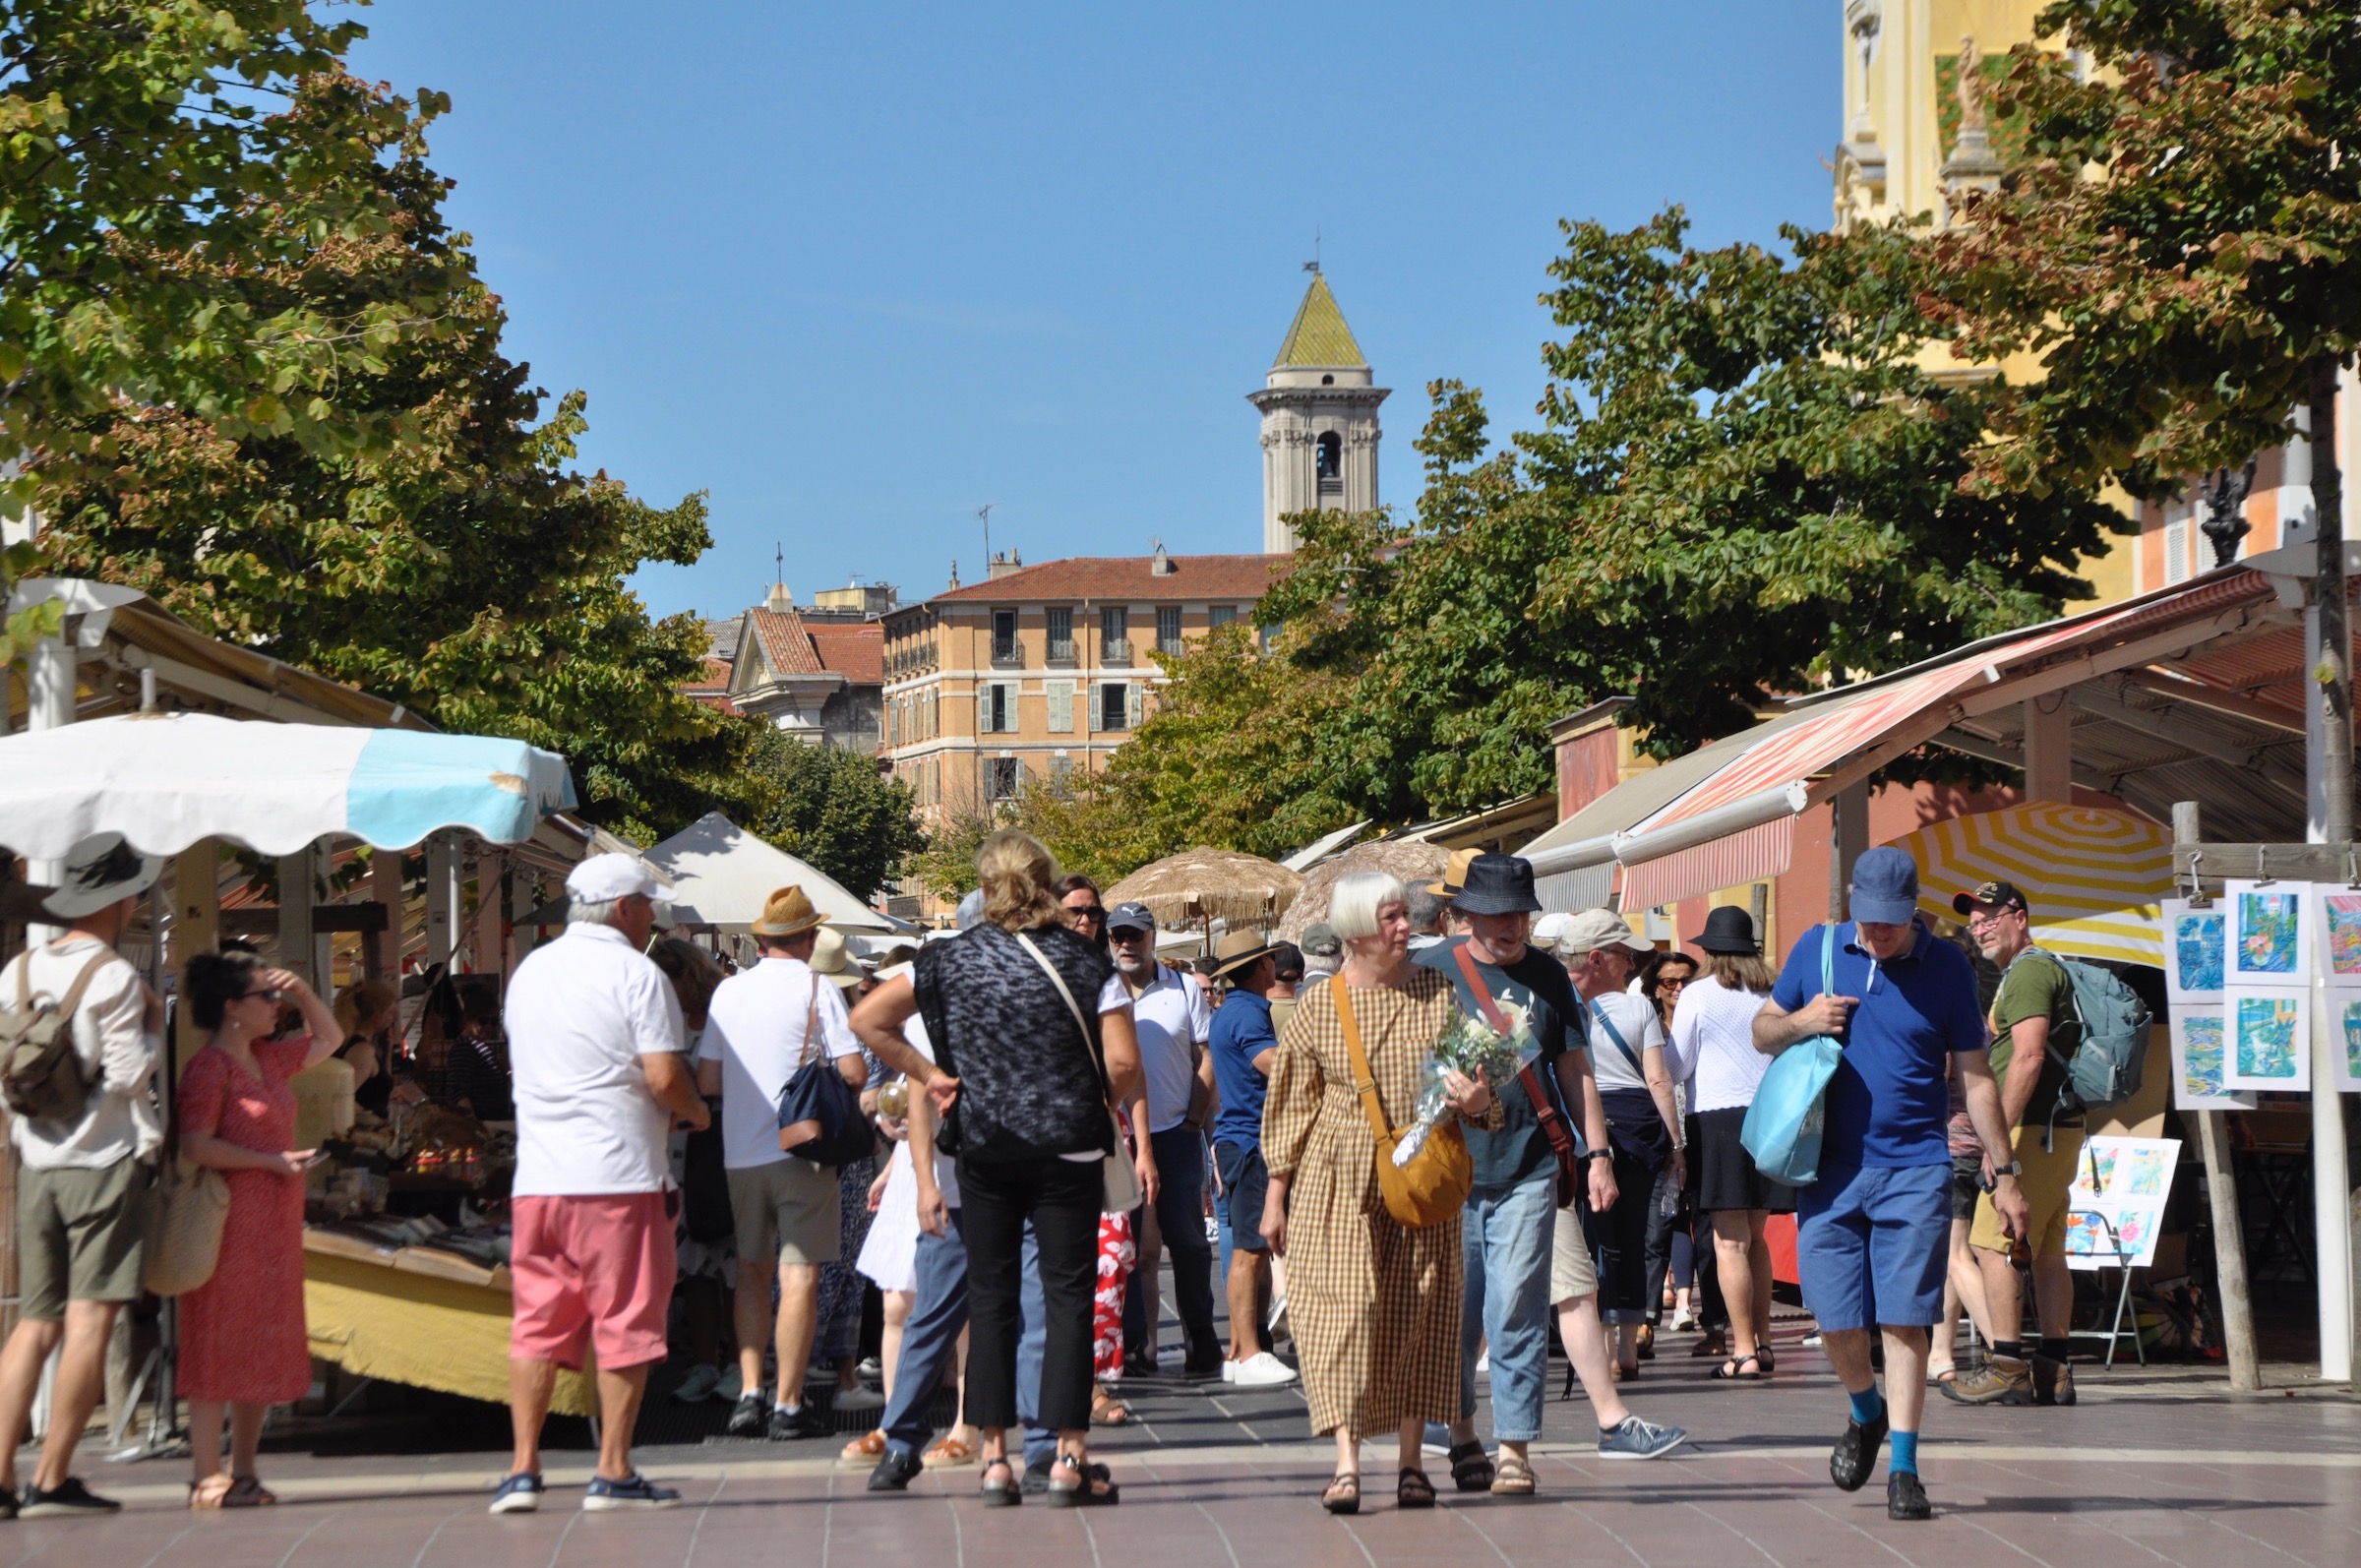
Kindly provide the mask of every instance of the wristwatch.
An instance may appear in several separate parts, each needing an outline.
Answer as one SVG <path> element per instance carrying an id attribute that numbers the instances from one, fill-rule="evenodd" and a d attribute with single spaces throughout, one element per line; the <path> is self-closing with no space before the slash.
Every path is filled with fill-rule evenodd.
<path id="1" fill-rule="evenodd" d="M 1605 1160 L 1612 1160 L 1612 1151 L 1608 1149 L 1593 1148 L 1583 1152 L 1580 1157 L 1583 1161 Z"/>
<path id="2" fill-rule="evenodd" d="M 2002 1177 L 2023 1177 L 2022 1160 L 2013 1160 L 2006 1165 L 1995 1168 L 1981 1183 L 1984 1190 L 1988 1192 L 1996 1190 L 1998 1181 Z"/>

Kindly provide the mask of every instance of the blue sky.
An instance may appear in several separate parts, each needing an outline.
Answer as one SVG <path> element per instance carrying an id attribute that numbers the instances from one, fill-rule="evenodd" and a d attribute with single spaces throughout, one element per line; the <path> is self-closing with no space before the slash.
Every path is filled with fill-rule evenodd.
<path id="1" fill-rule="evenodd" d="M 1026 6 L 378 0 L 355 67 L 401 90 L 441 88 L 455 103 L 433 137 L 435 166 L 458 182 L 449 206 L 510 312 L 509 348 L 549 392 L 584 388 L 592 426 L 582 456 L 656 502 L 708 491 L 716 545 L 697 567 L 643 572 L 637 584 L 653 610 L 731 614 L 761 595 L 779 542 L 798 600 L 856 577 L 897 583 L 906 602 L 941 588 L 953 559 L 971 581 L 984 555 L 976 509 L 992 502 L 992 543 L 1035 561 L 1061 555 L 1259 550 L 1260 455 L 1250 405 L 1303 287 L 1316 226 L 1329 280 L 1389 399 L 1380 486 L 1389 504 L 1414 501 L 1427 381 L 1455 376 L 1484 390 L 1499 432 L 1531 424 L 1548 321 L 1536 302 L 1564 216 L 1634 225 L 1666 202 L 1686 203 L 1702 241 L 1773 237 L 1780 221 L 1825 224 L 1840 118 L 1841 8 L 1834 0 L 1559 0 L 1553 3 Z"/>

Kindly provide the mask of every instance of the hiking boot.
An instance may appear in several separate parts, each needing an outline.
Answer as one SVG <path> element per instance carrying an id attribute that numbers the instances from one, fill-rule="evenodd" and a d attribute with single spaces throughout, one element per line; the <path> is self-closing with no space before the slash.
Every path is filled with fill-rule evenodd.
<path id="1" fill-rule="evenodd" d="M 2052 1406 L 2071 1407 L 2078 1402 L 2071 1364 L 2036 1354 L 2030 1357 L 2030 1371 L 2035 1405 L 2046 1407 Z"/>
<path id="2" fill-rule="evenodd" d="M 1954 1402 L 1968 1405 L 2031 1406 L 2035 1401 L 2032 1373 L 2024 1358 L 1994 1356 L 1982 1367 L 1956 1376 L 1954 1381 L 1940 1385 L 1943 1395 Z"/>
<path id="3" fill-rule="evenodd" d="M 1835 1446 L 1830 1459 L 1830 1474 L 1835 1484 L 1845 1491 L 1856 1491 L 1862 1487 L 1873 1471 L 1890 1428 L 1889 1414 L 1882 1412 L 1873 1421 L 1866 1423 L 1848 1418 L 1846 1430 Z"/>
<path id="4" fill-rule="evenodd" d="M 1891 1521 L 1923 1521 L 1931 1518 L 1931 1507 L 1917 1474 L 1906 1471 L 1890 1473 L 1888 1491 L 1888 1514 Z"/>

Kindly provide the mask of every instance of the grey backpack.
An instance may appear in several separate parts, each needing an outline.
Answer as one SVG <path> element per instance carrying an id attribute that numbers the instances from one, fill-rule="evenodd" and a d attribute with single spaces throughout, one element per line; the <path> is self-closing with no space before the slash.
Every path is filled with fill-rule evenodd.
<path id="1" fill-rule="evenodd" d="M 0 1002 L 0 1096 L 11 1113 L 29 1119 L 71 1123 L 80 1119 L 89 1094 L 73 1039 L 72 1020 L 94 974 L 114 954 L 103 948 L 87 962 L 61 1000 L 32 996 L 30 980 L 30 952 L 20 957 L 14 1004 Z"/>

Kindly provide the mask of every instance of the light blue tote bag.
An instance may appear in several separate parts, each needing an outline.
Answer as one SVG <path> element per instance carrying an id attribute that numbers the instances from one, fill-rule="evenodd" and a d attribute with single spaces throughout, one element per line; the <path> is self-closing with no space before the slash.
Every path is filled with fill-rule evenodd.
<path id="1" fill-rule="evenodd" d="M 1741 1142 L 1763 1176 L 1794 1187 L 1815 1182 L 1825 1122 L 1824 1093 L 1841 1060 L 1842 1043 L 1823 1034 L 1796 1043 L 1776 1056 L 1761 1081 L 1742 1125 Z M 1822 994 L 1834 995 L 1834 954 L 1842 938 L 1842 927 L 1825 927 L 1822 957 Z"/>

